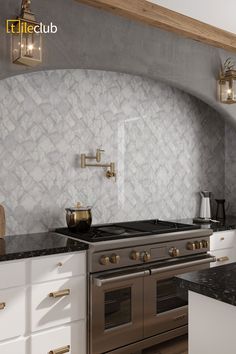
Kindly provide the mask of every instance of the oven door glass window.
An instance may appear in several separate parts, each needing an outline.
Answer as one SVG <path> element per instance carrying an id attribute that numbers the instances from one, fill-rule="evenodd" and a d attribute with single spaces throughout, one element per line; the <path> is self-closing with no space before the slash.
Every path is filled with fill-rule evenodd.
<path id="1" fill-rule="evenodd" d="M 158 281 L 156 285 L 156 310 L 157 314 L 165 312 L 174 309 L 187 305 L 187 301 L 183 300 L 178 294 L 178 289 L 174 278 L 169 278 L 167 279 Z"/>
<path id="2" fill-rule="evenodd" d="M 132 303 L 131 300 L 131 288 L 122 288 L 124 289 L 119 289 L 107 292 L 105 292 L 105 331 L 131 322 Z"/>

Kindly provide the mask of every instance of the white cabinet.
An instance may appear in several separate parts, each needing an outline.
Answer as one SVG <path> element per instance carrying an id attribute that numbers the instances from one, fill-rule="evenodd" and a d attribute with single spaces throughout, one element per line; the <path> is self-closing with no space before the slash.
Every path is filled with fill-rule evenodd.
<path id="1" fill-rule="evenodd" d="M 25 305 L 25 289 L 23 286 L 18 288 L 12 288 L 8 289 L 0 290 L 0 341 L 6 339 L 16 337 L 22 335 L 24 335 L 25 331 L 26 312 Z"/>
<path id="2" fill-rule="evenodd" d="M 15 262 L 8 261 L 4 262 L 0 262 L 0 274 L 1 278 L 0 287 L 0 354 L 42 354 L 55 353 L 86 354 L 86 309 L 87 305 L 86 296 L 86 251 L 72 253 L 25 259 Z"/>
<path id="3" fill-rule="evenodd" d="M 86 284 L 84 276 L 49 282 L 37 285 L 33 285 L 31 289 L 31 302 L 32 306 L 31 311 L 31 328 L 32 332 L 42 329 L 45 329 L 85 318 L 86 301 L 85 296 L 85 290 Z"/>
<path id="4" fill-rule="evenodd" d="M 26 352 L 26 341 L 25 339 L 21 339 L 19 340 L 15 340 L 13 341 L 0 343 L 0 353 L 3 354 L 25 354 Z"/>
<path id="5" fill-rule="evenodd" d="M 59 349 L 64 349 L 64 353 L 77 354 L 86 354 L 85 335 L 85 321 L 80 321 L 69 326 L 65 326 L 37 334 L 32 335 L 31 339 L 30 348 L 30 354 L 40 354 L 44 353 L 46 354 L 55 352 Z"/>
<path id="6" fill-rule="evenodd" d="M 217 261 L 215 263 L 211 263 L 211 267 L 212 267 L 229 263 L 236 262 L 236 230 L 226 230 L 228 231 L 217 232 L 213 233 L 213 234 L 210 238 L 210 253 L 215 256 Z"/>
<path id="7" fill-rule="evenodd" d="M 45 282 L 47 281 L 59 279 L 73 277 L 71 276 L 83 275 L 85 274 L 86 256 L 85 252 L 81 252 L 78 257 L 78 254 L 65 254 L 55 255 L 48 257 L 33 258 L 31 262 L 31 283 Z"/>

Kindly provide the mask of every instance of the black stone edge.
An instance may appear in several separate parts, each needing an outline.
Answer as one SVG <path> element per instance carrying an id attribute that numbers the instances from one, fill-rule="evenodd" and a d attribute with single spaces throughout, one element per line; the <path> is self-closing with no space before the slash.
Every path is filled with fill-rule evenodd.
<path id="1" fill-rule="evenodd" d="M 37 257 L 42 256 L 57 254 L 63 253 L 67 253 L 80 251 L 89 249 L 87 244 L 80 243 L 77 247 L 71 247 L 73 248 L 65 247 L 50 249 L 45 249 L 32 251 L 28 251 L 20 253 L 15 253 L 4 255 L 0 255 L 0 262 L 20 259 Z"/>
<path id="2" fill-rule="evenodd" d="M 188 299 L 188 292 L 191 291 L 207 297 L 235 306 L 236 306 L 236 299 L 234 295 L 231 299 L 230 295 L 223 294 L 225 290 L 222 289 L 222 291 L 216 293 L 213 289 L 211 289 L 206 285 L 200 285 L 196 283 L 189 280 L 187 280 L 177 276 L 175 279 L 178 287 L 182 298 L 186 300 Z"/>

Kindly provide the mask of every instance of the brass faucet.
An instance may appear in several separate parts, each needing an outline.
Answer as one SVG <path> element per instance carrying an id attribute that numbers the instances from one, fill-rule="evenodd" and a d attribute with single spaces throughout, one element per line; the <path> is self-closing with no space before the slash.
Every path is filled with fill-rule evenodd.
<path id="1" fill-rule="evenodd" d="M 96 155 L 94 156 L 89 156 L 85 154 L 81 154 L 81 168 L 92 167 L 98 167 L 105 168 L 107 169 L 106 174 L 105 174 L 107 178 L 116 178 L 117 172 L 116 174 L 115 168 L 115 164 L 116 163 L 112 162 L 109 164 L 100 164 L 101 160 L 102 153 L 105 151 L 101 149 L 97 149 L 96 151 Z M 86 162 L 86 160 L 96 160 L 97 163 L 95 164 L 90 163 L 92 164 Z"/>

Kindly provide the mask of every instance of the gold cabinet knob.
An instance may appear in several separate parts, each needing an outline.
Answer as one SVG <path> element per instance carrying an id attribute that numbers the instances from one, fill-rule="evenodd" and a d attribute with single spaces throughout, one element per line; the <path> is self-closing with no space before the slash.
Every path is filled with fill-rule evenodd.
<path id="1" fill-rule="evenodd" d="M 140 252 L 134 250 L 134 252 L 133 250 L 130 254 L 130 258 L 131 260 L 135 260 L 136 261 L 140 259 Z"/>
<path id="2" fill-rule="evenodd" d="M 116 254 L 112 254 L 110 258 L 110 262 L 114 264 L 118 264 L 120 261 L 120 256 Z"/>
<path id="3" fill-rule="evenodd" d="M 178 257 L 180 254 L 179 248 L 178 250 L 176 247 L 173 247 L 169 249 L 169 255 L 174 258 L 174 257 Z"/>
<path id="4" fill-rule="evenodd" d="M 57 298 L 66 296 L 70 295 L 70 289 L 64 289 L 62 290 L 61 290 L 54 292 L 49 293 L 49 297 Z"/>
<path id="5" fill-rule="evenodd" d="M 186 246 L 187 251 L 188 250 L 192 250 L 192 251 L 196 249 L 195 243 L 193 242 L 188 242 Z"/>
<path id="6" fill-rule="evenodd" d="M 61 263 L 60 261 L 57 265 L 58 267 L 62 267 L 63 265 L 62 261 Z"/>
<path id="7" fill-rule="evenodd" d="M 0 310 L 4 310 L 6 306 L 6 304 L 7 303 L 3 302 L 1 303 L 0 304 Z"/>
<path id="8" fill-rule="evenodd" d="M 229 257 L 227 256 L 224 256 L 220 257 L 216 259 L 218 262 L 222 262 L 229 261 Z"/>
<path id="9" fill-rule="evenodd" d="M 101 256 L 100 260 L 100 264 L 103 265 L 108 265 L 110 261 L 109 257 L 104 255 L 102 256 Z"/>
<path id="10" fill-rule="evenodd" d="M 141 254 L 141 259 L 142 257 L 143 262 L 148 262 L 151 258 L 151 254 L 148 252 L 146 251 Z"/>
<path id="11" fill-rule="evenodd" d="M 67 345 L 67 346 L 56 349 L 51 350 L 50 349 L 49 354 L 62 354 L 69 353 L 70 351 L 70 345 Z"/>

